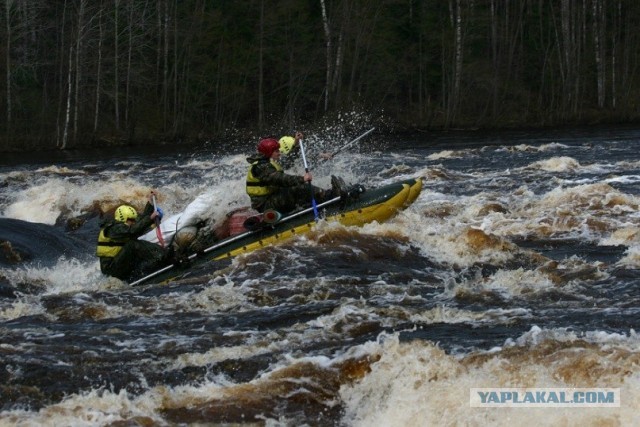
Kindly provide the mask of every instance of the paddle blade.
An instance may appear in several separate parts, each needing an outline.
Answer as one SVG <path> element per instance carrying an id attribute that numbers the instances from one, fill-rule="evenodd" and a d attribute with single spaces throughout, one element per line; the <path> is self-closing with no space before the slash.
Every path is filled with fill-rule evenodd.
<path id="1" fill-rule="evenodd" d="M 165 246 L 165 244 L 160 226 L 160 222 L 158 219 L 156 222 L 156 235 L 158 239 L 160 245 L 163 249 Z"/>

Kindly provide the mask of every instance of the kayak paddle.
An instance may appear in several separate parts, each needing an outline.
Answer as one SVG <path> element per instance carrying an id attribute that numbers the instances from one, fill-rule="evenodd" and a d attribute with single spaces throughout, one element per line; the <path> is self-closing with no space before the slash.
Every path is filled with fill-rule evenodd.
<path id="1" fill-rule="evenodd" d="M 156 234 L 159 242 L 162 248 L 166 247 L 165 246 L 165 243 L 163 237 L 160 225 L 161 219 L 157 216 L 155 218 L 156 230 Z M 155 195 L 152 195 L 152 199 L 153 203 L 154 211 L 157 215 L 157 207 Z"/>
<path id="2" fill-rule="evenodd" d="M 313 191 L 313 188 L 310 181 L 309 183 L 308 181 L 308 185 L 311 192 L 311 197 L 313 210 L 315 219 L 317 220 L 319 216 L 318 213 L 317 206 Z M 299 144 L 305 170 L 305 173 L 309 173 L 309 169 L 305 153 L 302 139 L 299 139 Z"/>
<path id="3" fill-rule="evenodd" d="M 363 138 L 367 135 L 375 130 L 375 127 L 370 129 L 356 138 L 351 141 L 340 148 L 331 154 L 331 157 L 333 157 L 340 152 L 344 150 L 352 145 L 356 142 Z"/>

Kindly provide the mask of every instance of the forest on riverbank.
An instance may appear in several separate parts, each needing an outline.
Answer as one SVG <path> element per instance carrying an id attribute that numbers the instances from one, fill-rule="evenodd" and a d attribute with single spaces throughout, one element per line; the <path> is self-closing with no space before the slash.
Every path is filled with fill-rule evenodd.
<path id="1" fill-rule="evenodd" d="M 640 2 L 624 0 L 378 0 L 245 0 L 241 1 L 173 0 L 59 0 L 5 0 L 0 10 L 2 26 L 0 42 L 0 151 L 88 147 L 109 145 L 177 143 L 222 138 L 241 129 L 256 135 L 279 134 L 300 125 L 309 129 L 354 112 L 397 129 L 501 128 L 505 127 L 632 122 L 640 119 L 640 36 L 634 25 L 640 18 Z"/>

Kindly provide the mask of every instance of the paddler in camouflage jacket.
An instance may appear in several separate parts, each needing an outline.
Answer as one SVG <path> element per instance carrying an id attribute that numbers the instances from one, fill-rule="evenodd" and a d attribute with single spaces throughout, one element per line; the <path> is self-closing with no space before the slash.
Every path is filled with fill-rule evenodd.
<path id="1" fill-rule="evenodd" d="M 246 185 L 246 190 L 251 199 L 251 207 L 262 213 L 269 208 L 284 214 L 288 213 L 299 207 L 307 207 L 311 205 L 311 190 L 317 204 L 341 194 L 340 189 L 324 190 L 314 186 L 309 189 L 312 178 L 311 173 L 307 172 L 302 176 L 298 176 L 286 174 L 278 161 L 281 155 L 279 142 L 275 139 L 268 138 L 260 141 L 257 148 L 258 152 L 255 156 L 247 158 L 250 165 L 247 176 Z"/>
<path id="2" fill-rule="evenodd" d="M 122 205 L 116 209 L 113 219 L 109 219 L 103 222 L 99 233 L 96 253 L 100 260 L 101 273 L 118 278 L 124 281 L 132 281 L 169 264 L 170 254 L 157 244 L 137 238 L 149 231 L 156 217 L 162 218 L 162 211 L 159 207 L 155 211 L 150 199 L 156 194 L 152 191 L 149 202 L 140 216 L 132 206 Z"/>

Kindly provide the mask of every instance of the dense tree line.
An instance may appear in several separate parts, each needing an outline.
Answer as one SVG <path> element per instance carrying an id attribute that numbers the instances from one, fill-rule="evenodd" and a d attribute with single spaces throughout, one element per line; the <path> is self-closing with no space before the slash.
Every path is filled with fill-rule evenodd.
<path id="1" fill-rule="evenodd" d="M 330 119 L 345 111 L 364 111 L 400 126 L 431 128 L 562 124 L 567 122 L 626 121 L 638 119 L 640 40 L 634 24 L 640 17 L 640 2 L 629 0 L 382 0 L 2 0 L 0 50 L 2 115 L 0 119 L 0 150 L 31 148 L 66 148 L 93 144 L 202 139 L 242 128 L 262 133 Z"/>

